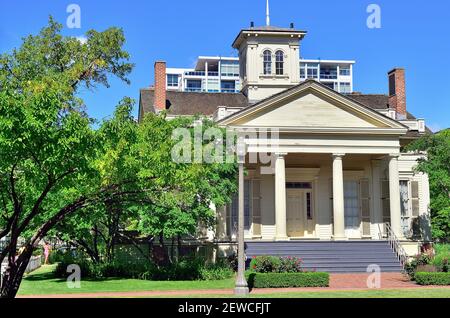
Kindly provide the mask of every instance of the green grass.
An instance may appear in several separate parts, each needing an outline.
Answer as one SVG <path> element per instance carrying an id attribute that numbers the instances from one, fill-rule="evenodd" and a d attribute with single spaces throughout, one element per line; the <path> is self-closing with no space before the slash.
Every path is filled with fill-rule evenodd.
<path id="1" fill-rule="evenodd" d="M 88 293 L 103 292 L 151 291 L 183 290 L 222 289 L 229 291 L 234 287 L 234 279 L 215 281 L 147 281 L 131 279 L 110 279 L 98 281 L 87 280 L 81 282 L 81 289 L 71 289 L 67 288 L 66 281 L 61 279 L 55 278 L 52 273 L 54 266 L 45 266 L 40 269 L 32 273 L 24 278 L 19 291 L 19 295 L 38 295 Z M 249 298 L 450 298 L 450 288 L 419 288 L 413 289 L 374 290 L 354 291 L 328 291 L 330 290 L 281 293 L 251 294 Z M 181 298 L 213 298 L 217 297 L 234 298 L 234 296 L 229 294 L 225 295 L 210 295 L 206 294 L 202 295 L 191 296 L 187 295 Z"/>
<path id="2" fill-rule="evenodd" d="M 234 286 L 234 279 L 230 279 L 217 281 L 151 281 L 132 279 L 124 279 L 88 280 L 81 280 L 81 289 L 69 289 L 64 279 L 55 278 L 53 274 L 54 266 L 44 266 L 24 278 L 19 289 L 19 295 L 40 295 L 59 294 L 82 293 L 111 292 L 144 291 L 186 290 L 201 289 L 232 289 Z"/>

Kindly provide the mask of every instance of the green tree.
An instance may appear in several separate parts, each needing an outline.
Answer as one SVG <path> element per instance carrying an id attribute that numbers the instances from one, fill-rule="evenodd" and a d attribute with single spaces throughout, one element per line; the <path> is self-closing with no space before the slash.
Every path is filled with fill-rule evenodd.
<path id="1" fill-rule="evenodd" d="M 432 232 L 433 238 L 442 241 L 448 241 L 450 237 L 450 130 L 446 130 L 436 134 L 427 136 L 412 143 L 407 149 L 412 150 L 427 151 L 427 158 L 420 161 L 417 167 L 417 170 L 428 174 L 430 183 L 430 188 L 431 202 L 430 206 L 431 214 Z"/>
<path id="2" fill-rule="evenodd" d="M 140 238 L 144 237 L 151 241 L 158 240 L 164 246 L 164 239 L 175 239 L 187 235 L 196 236 L 200 225 L 212 228 L 216 223 L 216 216 L 212 206 L 224 206 L 236 189 L 236 163 L 178 163 L 172 159 L 172 150 L 179 140 L 172 138 L 173 131 L 180 128 L 185 130 L 190 138 L 184 142 L 188 145 L 187 154 L 191 159 L 194 155 L 194 122 L 201 123 L 202 134 L 209 128 L 219 129 L 210 121 L 193 118 L 179 118 L 167 120 L 164 113 L 146 115 L 140 124 L 136 123 L 132 116 L 132 101 L 124 100 L 116 111 L 114 117 L 102 123 L 98 133 L 101 137 L 102 153 L 96 163 L 105 187 L 113 184 L 132 185 L 127 196 L 112 202 L 100 202 L 97 206 L 77 212 L 73 217 L 66 219 L 57 231 L 59 237 L 84 250 L 94 262 L 111 261 L 114 257 L 114 243 L 117 238 L 123 238 L 136 244 L 134 236 L 129 236 L 127 230 L 138 231 Z M 206 138 L 200 145 L 200 153 L 206 152 L 212 141 L 224 142 Z M 217 156 L 224 157 L 225 151 L 220 148 Z M 219 130 L 221 136 L 225 131 Z M 128 190 L 122 189 L 122 194 Z"/>
<path id="3" fill-rule="evenodd" d="M 132 68 L 132 64 L 128 63 L 129 55 L 122 48 L 125 40 L 121 29 L 112 28 L 102 32 L 88 31 L 85 45 L 76 39 L 60 35 L 63 26 L 50 19 L 48 25 L 37 35 L 24 38 L 21 47 L 8 54 L 3 54 L 0 59 L 0 173 L 0 192 L 2 203 L 0 214 L 0 238 L 8 237 L 7 247 L 0 254 L 0 263 L 7 257 L 8 264 L 1 288 L 1 297 L 15 297 L 25 269 L 35 247 L 54 226 L 76 211 L 119 194 L 118 187 L 111 184 L 105 186 L 96 164 L 98 158 L 101 139 L 91 126 L 93 122 L 85 113 L 83 101 L 76 95 L 81 88 L 90 89 L 100 84 L 108 86 L 108 75 L 114 75 L 125 81 Z M 18 238 L 26 240 L 22 253 L 17 256 Z"/>

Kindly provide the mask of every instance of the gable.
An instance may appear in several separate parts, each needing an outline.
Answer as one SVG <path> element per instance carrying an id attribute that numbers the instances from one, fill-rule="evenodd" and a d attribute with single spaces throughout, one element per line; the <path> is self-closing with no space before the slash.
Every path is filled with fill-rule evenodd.
<path id="1" fill-rule="evenodd" d="M 351 132 L 353 128 L 358 129 L 379 130 L 393 129 L 399 132 L 407 129 L 404 125 L 358 102 L 338 93 L 323 85 L 314 81 L 307 81 L 272 96 L 219 121 L 220 125 L 239 127 L 259 127 L 263 128 L 270 127 L 302 129 L 319 129 L 323 128 L 329 131 L 335 128 Z"/>
<path id="2" fill-rule="evenodd" d="M 237 122 L 238 124 L 251 126 L 302 127 L 343 127 L 348 128 L 359 127 L 363 128 L 388 127 L 373 120 L 369 117 L 358 114 L 351 110 L 347 109 L 341 105 L 337 105 L 312 93 L 308 93 L 296 97 L 286 103 L 279 103 L 270 108 Z"/>

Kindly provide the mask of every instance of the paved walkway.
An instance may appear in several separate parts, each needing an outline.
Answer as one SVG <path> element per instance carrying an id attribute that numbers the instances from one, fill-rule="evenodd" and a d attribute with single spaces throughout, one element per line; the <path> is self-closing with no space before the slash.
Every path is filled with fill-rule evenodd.
<path id="1" fill-rule="evenodd" d="M 118 298 L 153 297 L 202 296 L 200 295 L 233 295 L 233 290 L 226 289 L 219 290 L 185 290 L 163 291 L 118 292 L 83 293 L 77 294 L 43 295 L 20 296 L 20 298 L 107 298 L 111 297 Z M 252 291 L 252 294 L 264 294 L 294 292 L 317 291 L 333 291 L 368 290 L 367 283 L 368 274 L 330 274 L 330 287 L 326 288 L 298 288 L 256 289 Z M 418 285 L 413 282 L 409 281 L 405 275 L 398 273 L 381 273 L 381 289 L 399 289 L 404 288 L 406 289 L 429 288 L 433 287 L 423 287 Z M 450 287 L 439 287 L 442 288 L 450 288 Z"/>

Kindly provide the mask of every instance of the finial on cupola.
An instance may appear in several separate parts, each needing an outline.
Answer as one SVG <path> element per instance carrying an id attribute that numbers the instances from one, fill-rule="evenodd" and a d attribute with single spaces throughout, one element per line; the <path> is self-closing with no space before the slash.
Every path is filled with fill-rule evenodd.
<path id="1" fill-rule="evenodd" d="M 266 25 L 269 26 L 270 26 L 270 13 L 269 0 L 266 0 Z"/>

